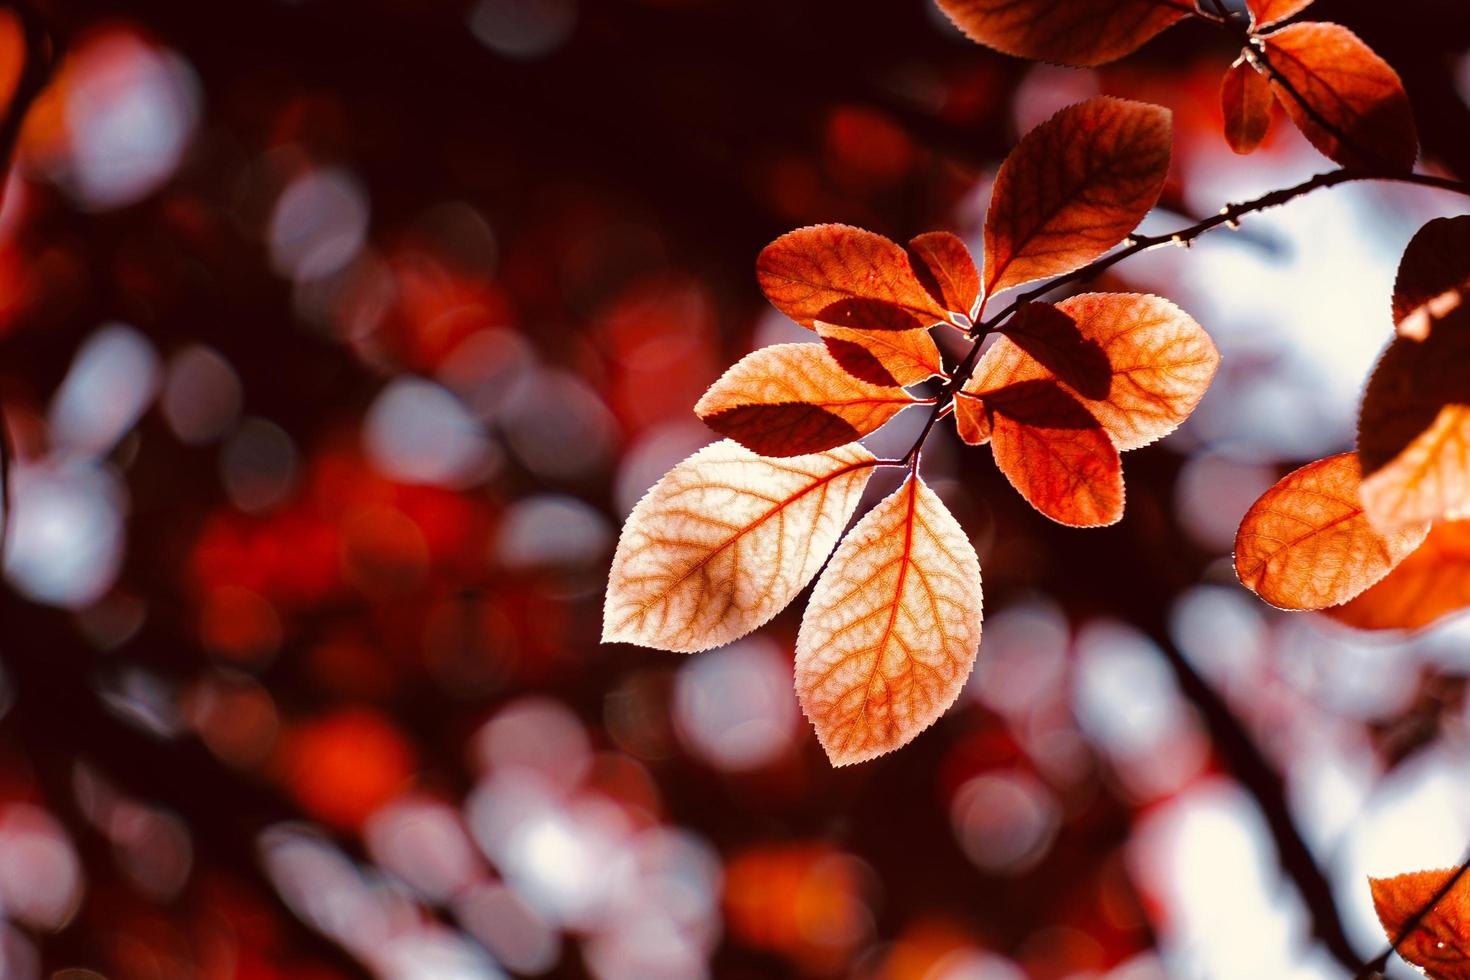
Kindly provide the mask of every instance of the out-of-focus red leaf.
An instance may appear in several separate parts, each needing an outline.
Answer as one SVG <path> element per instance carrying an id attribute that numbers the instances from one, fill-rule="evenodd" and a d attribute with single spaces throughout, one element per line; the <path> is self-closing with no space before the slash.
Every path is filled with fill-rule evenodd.
<path id="1" fill-rule="evenodd" d="M 816 320 L 852 328 L 908 330 L 947 320 L 947 312 L 926 290 L 916 276 L 906 252 L 893 241 L 872 232 L 842 224 L 824 224 L 791 231 L 766 247 L 757 259 L 757 275 L 760 286 L 771 303 L 800 324 L 813 330 Z"/>
<path id="2" fill-rule="evenodd" d="M 315 818 L 344 829 L 356 829 L 374 811 L 407 787 L 415 767 L 415 753 L 391 721 L 369 709 L 351 708 L 303 724 L 289 732 L 285 746 L 284 775 L 291 792 L 304 809 Z"/>
<path id="3" fill-rule="evenodd" d="M 1290 25 L 1263 37 L 1266 59 L 1287 83 L 1272 78 L 1272 89 L 1294 123 L 1320 152 L 1342 165 L 1401 171 L 1412 170 L 1418 151 L 1417 133 L 1410 104 L 1397 72 L 1349 30 L 1337 24 L 1308 22 Z"/>
<path id="4" fill-rule="evenodd" d="M 978 299 L 980 291 L 979 273 L 967 246 L 959 237 L 949 232 L 937 231 L 923 234 L 911 240 L 909 246 L 911 253 L 920 260 L 914 266 L 915 272 L 936 301 L 950 311 L 970 314 Z"/>
<path id="5" fill-rule="evenodd" d="M 754 847 L 733 855 L 725 869 L 723 903 L 730 932 L 741 944 L 787 957 L 811 975 L 835 975 L 864 935 L 863 920 L 870 914 L 864 901 L 862 865 L 824 842 L 798 842 Z"/>
<path id="6" fill-rule="evenodd" d="M 1461 307 L 1436 323 L 1423 341 L 1401 336 L 1392 341 L 1371 376 L 1363 398 L 1358 427 L 1358 453 L 1363 471 L 1362 500 L 1369 520 L 1383 529 L 1456 515 L 1470 507 L 1470 366 L 1470 307 Z"/>
<path id="7" fill-rule="evenodd" d="M 1071 297 L 1058 304 L 1029 303 L 981 359 L 964 390 L 980 396 L 1004 387 L 1027 381 L 1055 381 L 1079 401 L 1123 451 L 1140 448 L 1173 431 L 1192 412 L 1211 382 L 1220 357 L 1208 335 L 1189 315 L 1167 300 L 1146 294 L 1096 293 Z"/>
<path id="8" fill-rule="evenodd" d="M 1400 263 L 1394 287 L 1392 306 L 1393 318 L 1399 335 L 1421 341 L 1429 336 L 1432 325 L 1460 308 L 1470 290 L 1470 215 L 1433 219 L 1421 228 L 1410 241 Z"/>
<path id="9" fill-rule="evenodd" d="M 825 128 L 826 160 L 828 170 L 840 184 L 858 191 L 870 191 L 891 186 L 908 174 L 917 155 L 913 141 L 901 126 L 886 113 L 868 106 L 838 106 L 827 118 Z"/>
<path id="10" fill-rule="evenodd" d="M 1171 0 L 938 0 L 939 6 L 961 31 L 977 42 L 1015 56 L 1077 66 L 1093 66 L 1111 61 L 1131 53 L 1164 29 L 1193 12 L 1189 5 Z"/>
<path id="11" fill-rule="evenodd" d="M 1270 82 L 1251 65 L 1247 58 L 1241 57 L 1227 71 L 1222 81 L 1221 98 L 1225 137 L 1232 150 L 1239 154 L 1249 154 L 1259 147 L 1270 129 L 1272 96 Z"/>
<path id="12" fill-rule="evenodd" d="M 1432 980 L 1470 980 L 1470 876 L 1462 875 L 1396 948 L 1405 960 L 1422 968 Z M 1427 906 L 1456 873 L 1453 868 L 1408 873 L 1388 878 L 1369 879 L 1374 906 L 1385 933 L 1391 941 L 1397 940 L 1411 919 Z"/>
<path id="13" fill-rule="evenodd" d="M 710 427 L 764 456 L 794 456 L 823 451 L 850 443 L 882 426 L 897 413 L 920 401 L 899 387 L 873 385 L 850 374 L 822 344 L 781 344 L 760 349 L 741 359 L 708 389 L 694 410 Z"/>
<path id="14" fill-rule="evenodd" d="M 1235 545 L 1235 565 L 1240 582 L 1270 603 L 1284 609 L 1320 609 L 1346 602 L 1384 577 L 1426 538 L 1427 522 L 1382 534 L 1367 521 L 1360 502 L 1358 461 L 1354 453 L 1344 453 L 1308 464 L 1282 478 L 1247 511 L 1238 530 Z"/>
<path id="15" fill-rule="evenodd" d="M 1025 282 L 1074 271 L 1126 238 L 1157 200 L 1169 170 L 1172 115 L 1163 107 L 1108 97 L 1099 97 L 1065 108 L 1024 136 L 1002 164 L 994 184 L 984 230 L 984 290 L 987 295 Z"/>
<path id="16" fill-rule="evenodd" d="M 927 330 L 895 331 L 861 330 L 839 327 L 818 321 L 816 327 L 829 352 L 846 371 L 860 380 L 874 385 L 890 387 L 912 385 L 943 373 L 942 357 L 933 338 Z"/>
<path id="17" fill-rule="evenodd" d="M 1124 507 L 1124 486 L 1119 453 L 1108 433 L 1080 402 L 1054 381 L 1024 381 L 988 393 L 983 397 L 991 418 L 991 445 L 997 466 L 1019 493 L 1041 513 L 1062 524 L 1079 527 L 1107 526 L 1120 520 Z"/>
<path id="18" fill-rule="evenodd" d="M 906 744 L 936 720 L 955 700 L 969 675 L 981 639 L 981 568 L 968 536 L 932 490 L 916 474 L 861 519 L 837 549 L 817 583 L 802 621 L 796 648 L 796 688 L 802 706 L 831 762 L 838 766 L 869 760 Z"/>
<path id="19" fill-rule="evenodd" d="M 1446 616 L 1470 607 L 1470 521 L 1450 521 L 1434 525 L 1423 543 L 1403 560 L 1383 579 L 1344 605 L 1333 607 L 1324 611 L 1341 622 L 1360 629 L 1377 630 L 1412 630 L 1427 626 Z"/>
<path id="20" fill-rule="evenodd" d="M 1313 0 L 1247 0 L 1247 6 L 1250 11 L 1253 29 L 1263 29 L 1290 18 L 1310 6 Z"/>

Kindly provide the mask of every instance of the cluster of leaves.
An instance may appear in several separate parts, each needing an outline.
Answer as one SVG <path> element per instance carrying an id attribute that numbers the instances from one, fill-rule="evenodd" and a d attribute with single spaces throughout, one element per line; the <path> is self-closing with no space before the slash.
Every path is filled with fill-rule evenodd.
<path id="1" fill-rule="evenodd" d="M 1277 102 L 1317 150 L 1342 165 L 1388 171 L 1408 171 L 1417 157 L 1417 135 L 1408 99 L 1397 73 L 1349 29 L 1333 23 L 1300 22 L 1279 26 L 1306 9 L 1313 0 L 1248 0 L 1249 25 L 1238 25 L 1221 3 L 1208 0 L 1215 12 L 1169 0 L 938 0 L 940 6 L 959 28 L 976 41 L 1009 54 L 1075 66 L 1099 65 L 1127 55 L 1173 24 L 1190 17 L 1212 22 L 1238 35 L 1243 51 L 1225 74 L 1221 90 L 1226 140 L 1238 153 L 1250 153 L 1269 132 L 1273 102 Z"/>
<path id="2" fill-rule="evenodd" d="M 1310 463 L 1283 477 L 1250 508 L 1237 531 L 1234 560 L 1241 583 L 1281 609 L 1323 610 L 1348 625 L 1364 629 L 1417 629 L 1470 606 L 1470 309 L 1470 216 L 1434 219 L 1417 233 L 1403 256 L 1391 301 L 1395 335 L 1367 383 L 1360 411 L 1357 449 Z M 1267 136 L 1277 102 L 1316 149 L 1346 167 L 1387 175 L 1411 172 L 1417 156 L 1417 136 L 1409 100 L 1395 71 L 1349 30 L 1337 24 L 1302 22 L 1278 26 L 1307 8 L 1313 0 L 1247 0 L 1249 25 L 1239 25 L 1222 4 L 1211 0 L 1214 13 L 1163 0 L 938 0 L 954 22 L 972 38 L 1008 53 L 1077 65 L 1095 65 L 1129 53 L 1166 28 L 1192 14 L 1237 32 L 1243 52 L 1227 71 L 1220 90 L 1227 143 L 1238 153 L 1251 153 Z M 1371 882 L 1375 907 L 1395 948 L 1436 978 L 1470 977 L 1470 892 L 1461 869 L 1415 873 Z"/>
<path id="3" fill-rule="evenodd" d="M 1103 526 L 1120 520 L 1125 499 L 1119 452 L 1148 444 L 1175 428 L 1193 410 L 1213 376 L 1219 355 L 1200 325 L 1166 299 L 1137 294 L 1088 294 L 1056 304 L 1020 303 L 994 324 L 979 323 L 988 299 L 1002 290 L 1081 269 L 1126 238 L 1157 199 L 1169 170 L 1170 116 L 1157 106 L 1101 97 L 1066 108 L 1023 138 L 997 173 L 984 232 L 983 273 L 959 238 L 945 231 L 921 235 L 904 248 L 879 235 L 849 226 L 825 225 L 796 230 L 766 247 L 757 263 L 758 280 L 769 301 L 820 339 L 763 348 L 738 361 L 698 402 L 696 414 L 727 439 L 681 462 L 648 492 L 625 524 L 610 575 L 603 638 L 689 653 L 728 642 L 767 622 L 813 579 L 836 547 L 815 588 L 797 640 L 796 685 L 803 707 L 834 764 L 858 762 L 893 750 L 934 722 L 958 695 L 977 653 L 981 626 L 981 570 L 967 535 L 918 473 L 920 450 L 935 421 L 951 411 L 964 442 L 991 445 L 998 468 L 1036 509 L 1064 525 Z M 906 458 L 880 461 L 856 442 L 914 404 L 930 407 L 930 421 Z M 842 537 L 876 466 L 908 467 L 905 482 Z M 963 332 L 972 340 L 968 355 L 950 372 L 930 331 L 941 324 Z M 923 398 L 906 389 L 937 378 L 938 395 Z M 982 356 L 982 342 L 993 328 L 999 335 Z"/>
<path id="4" fill-rule="evenodd" d="M 966 444 L 990 444 L 999 470 L 1036 509 L 1064 525 L 1104 526 L 1120 520 L 1125 500 L 1120 454 L 1166 435 L 1192 411 L 1214 374 L 1219 355 L 1200 326 L 1166 299 L 1135 294 L 1084 294 L 1050 305 L 1028 292 L 990 322 L 982 319 L 989 298 L 1006 289 L 1082 271 L 1127 238 L 1157 199 L 1169 169 L 1170 121 L 1164 108 L 1100 97 L 1065 109 L 1022 138 L 998 171 L 984 228 L 983 273 L 954 234 L 931 231 L 903 247 L 879 235 L 841 224 L 802 228 L 771 243 L 757 261 L 759 283 L 771 302 L 821 340 L 760 349 L 737 363 L 702 396 L 695 412 L 729 440 L 681 462 L 633 511 L 620 541 L 608 588 L 603 638 L 689 652 L 728 642 L 769 620 L 812 580 L 839 539 L 875 466 L 908 465 L 909 479 L 855 528 L 818 582 L 797 643 L 797 686 L 805 710 L 834 763 L 861 761 L 900 746 L 934 721 L 955 698 L 977 652 L 981 580 L 972 547 L 918 474 L 919 451 L 937 419 L 951 413 Z M 1344 27 L 1321 23 L 1279 24 L 1308 6 L 1301 0 L 1251 0 L 1248 27 L 1227 15 L 1155 0 L 939 0 L 941 8 L 972 38 L 1010 54 L 1088 66 L 1125 55 L 1190 14 L 1239 33 L 1244 49 L 1223 85 L 1227 140 L 1242 153 L 1265 137 L 1274 98 L 1321 152 L 1343 164 L 1380 172 L 1409 171 L 1418 151 L 1407 98 L 1395 72 Z M 1365 402 L 1365 440 L 1375 471 L 1364 484 L 1371 518 L 1349 519 L 1358 497 L 1357 457 L 1325 461 L 1292 475 L 1247 516 L 1236 553 L 1242 581 L 1279 606 L 1320 609 L 1350 600 L 1409 556 L 1429 533 L 1428 521 L 1452 516 L 1467 481 L 1431 460 L 1465 448 L 1456 418 L 1438 419 L 1422 439 L 1399 431 L 1409 398 L 1453 400 L 1448 380 L 1395 394 L 1386 380 Z M 1437 556 L 1463 544 L 1449 523 L 1381 601 L 1343 613 L 1359 625 L 1417 625 L 1460 605 L 1460 589 L 1440 583 Z M 932 412 L 918 440 L 902 460 L 879 460 L 855 443 L 915 404 Z M 1460 280 L 1444 265 L 1406 272 L 1397 305 L 1417 324 Z M 929 331 L 942 323 L 966 333 L 971 349 L 951 373 Z M 1426 358 L 1422 347 L 1391 350 L 1381 374 L 1411 377 Z M 1402 483 L 1425 484 L 1427 465 L 1440 492 L 1406 503 Z M 1304 536 L 1277 526 L 1293 520 L 1321 531 Z M 937 394 L 927 397 L 907 390 L 938 378 Z M 1349 490 L 1331 508 L 1323 485 Z"/>
<path id="5" fill-rule="evenodd" d="M 1391 306 L 1396 333 L 1369 380 L 1361 404 L 1357 450 L 1314 462 L 1287 475 L 1254 504 L 1239 527 L 1235 562 L 1241 581 L 1271 603 L 1286 609 L 1324 609 L 1345 623 L 1364 629 L 1414 629 L 1470 606 L 1470 500 L 1470 308 L 1463 303 L 1470 288 L 1470 216 L 1431 220 L 1409 243 L 1399 269 Z"/>

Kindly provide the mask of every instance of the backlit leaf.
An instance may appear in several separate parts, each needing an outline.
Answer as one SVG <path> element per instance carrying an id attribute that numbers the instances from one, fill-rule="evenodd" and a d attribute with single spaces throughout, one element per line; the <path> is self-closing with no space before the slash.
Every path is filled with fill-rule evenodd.
<path id="1" fill-rule="evenodd" d="M 901 410 L 919 401 L 900 387 L 872 385 L 849 374 L 822 343 L 773 345 L 756 351 L 738 361 L 704 393 L 694 410 L 710 427 L 765 456 L 793 456 L 822 451 L 850 443 L 882 426 Z"/>
<path id="2" fill-rule="evenodd" d="M 1124 507 L 1124 486 L 1119 453 L 1109 435 L 1080 402 L 1054 381 L 1023 381 L 986 394 L 983 399 L 990 411 L 992 452 L 998 468 L 1029 503 L 1046 516 L 1062 524 L 1079 527 L 1109 526 L 1121 518 Z"/>
<path id="3" fill-rule="evenodd" d="M 1168 109 L 1143 103 L 1100 96 L 1063 109 L 1027 134 L 1003 162 L 994 184 L 984 230 L 984 290 L 986 294 L 1037 279 L 1063 274 L 1085 265 L 1126 238 L 1157 200 L 1169 170 L 1171 119 Z"/>
<path id="4" fill-rule="evenodd" d="M 943 373 L 942 357 L 934 340 L 927 330 L 894 331 L 878 330 L 860 330 L 835 326 L 818 321 L 815 328 L 829 352 L 848 373 L 861 380 L 879 386 L 907 386 L 921 382 Z"/>
<path id="5" fill-rule="evenodd" d="M 1380 630 L 1393 629 L 1410 630 L 1425 627 L 1445 616 L 1470 607 L 1470 521 L 1452 521 L 1435 524 L 1422 544 L 1402 561 L 1383 579 L 1344 605 L 1325 610 L 1333 618 L 1359 629 Z"/>
<path id="6" fill-rule="evenodd" d="M 765 248 L 757 259 L 757 280 L 770 302 L 801 325 L 812 328 L 817 320 L 840 326 L 870 329 L 908 330 L 948 320 L 947 313 L 917 279 L 907 254 L 897 243 L 872 232 L 842 224 L 825 224 L 798 229 L 782 236 Z"/>
<path id="7" fill-rule="evenodd" d="M 900 747 L 934 722 L 953 703 L 971 670 L 981 636 L 981 581 L 978 560 L 969 539 L 938 497 L 915 475 L 866 515 L 843 541 L 815 587 L 797 639 L 796 688 L 803 707 L 832 763 L 839 766 L 863 761 Z"/>
<path id="8" fill-rule="evenodd" d="M 1427 976 L 1436 980 L 1470 980 L 1470 875 L 1462 875 L 1444 896 L 1425 914 L 1416 927 L 1398 946 L 1398 952 L 1407 961 L 1423 968 Z M 1382 879 L 1369 879 L 1374 906 L 1385 933 L 1392 940 L 1397 940 L 1410 921 L 1436 897 L 1455 875 L 1454 868 L 1415 872 Z"/>
<path id="9" fill-rule="evenodd" d="M 1251 14 L 1253 27 L 1257 29 L 1262 29 L 1289 18 L 1309 7 L 1314 0 L 1247 0 L 1247 6 Z"/>
<path id="10" fill-rule="evenodd" d="M 1344 453 L 1308 464 L 1281 479 L 1249 508 L 1238 530 L 1235 543 L 1235 567 L 1241 582 L 1268 602 L 1284 609 L 1320 609 L 1346 602 L 1384 577 L 1425 539 L 1429 526 L 1423 523 L 1382 534 L 1366 520 L 1359 498 L 1359 472 L 1356 454 Z"/>
<path id="11" fill-rule="evenodd" d="M 1336 24 L 1307 22 L 1290 25 L 1263 37 L 1266 57 L 1291 88 L 1272 78 L 1272 89 L 1294 123 L 1318 150 L 1339 164 L 1397 171 L 1411 170 L 1417 155 L 1417 134 L 1409 101 L 1397 73 L 1348 29 Z"/>
<path id="12" fill-rule="evenodd" d="M 954 402 L 954 415 L 959 436 L 967 444 L 977 446 L 987 444 L 991 437 L 991 424 L 988 412 L 980 399 L 962 391 L 957 393 Z"/>
<path id="13" fill-rule="evenodd" d="M 1400 335 L 1418 340 L 1427 338 L 1433 323 L 1446 317 L 1461 306 L 1470 290 L 1470 215 L 1432 219 L 1416 233 L 1409 243 L 1400 263 L 1394 288 L 1392 309 L 1397 331 Z"/>
<path id="14" fill-rule="evenodd" d="M 815 575 L 854 512 L 876 460 L 862 446 L 852 445 L 823 453 L 781 460 L 764 459 L 728 440 L 704 448 L 673 468 L 637 504 L 623 528 L 611 569 L 604 611 L 603 642 L 628 642 L 671 651 L 691 652 L 725 644 L 764 624 L 789 603 Z"/>
<path id="15" fill-rule="evenodd" d="M 1273 97 L 1269 81 L 1242 56 L 1228 69 L 1222 81 L 1221 98 L 1225 137 L 1232 150 L 1239 154 L 1249 154 L 1259 146 L 1269 131 Z"/>
<path id="16" fill-rule="evenodd" d="M 1398 336 L 1388 347 L 1367 384 L 1359 419 L 1358 450 L 1363 472 L 1362 500 L 1370 520 L 1383 529 L 1443 517 L 1470 506 L 1470 308 L 1461 308 L 1437 323 L 1423 341 Z"/>
<path id="17" fill-rule="evenodd" d="M 977 42 L 1015 56 L 1077 66 L 1091 66 L 1111 61 L 1131 53 L 1164 29 L 1190 13 L 1190 5 L 1172 0 L 938 0 L 939 6 L 961 31 Z"/>
<path id="18" fill-rule="evenodd" d="M 1058 304 L 1029 303 L 980 360 L 965 390 L 979 395 L 1025 381 L 1054 380 L 1078 400 L 1124 451 L 1144 446 L 1174 430 L 1192 412 L 1207 389 L 1218 365 L 1219 355 L 1208 335 L 1189 315 L 1164 298 L 1144 294 L 1098 293 L 1074 296 Z"/>
<path id="19" fill-rule="evenodd" d="M 976 303 L 980 290 L 979 274 L 968 248 L 959 237 L 949 232 L 937 231 L 923 234 L 911 240 L 909 247 L 912 254 L 920 261 L 913 266 L 921 281 L 936 300 L 948 310 L 969 315 Z"/>

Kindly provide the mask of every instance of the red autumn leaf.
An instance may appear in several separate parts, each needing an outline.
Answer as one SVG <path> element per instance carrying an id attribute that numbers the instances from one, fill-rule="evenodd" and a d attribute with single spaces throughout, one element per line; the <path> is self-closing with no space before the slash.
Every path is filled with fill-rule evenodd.
<path id="1" fill-rule="evenodd" d="M 603 642 L 627 642 L 677 652 L 694 652 L 727 643 L 762 625 L 784 608 L 817 572 L 853 514 L 877 460 L 861 446 L 853 445 L 814 455 L 778 460 L 761 458 L 733 442 L 724 441 L 702 449 L 670 470 L 637 504 L 623 528 L 611 568 L 604 611 Z"/>
<path id="2" fill-rule="evenodd" d="M 980 291 L 979 273 L 965 243 L 957 236 L 949 232 L 937 231 L 923 234 L 911 240 L 909 246 L 911 253 L 919 260 L 914 266 L 915 271 L 934 299 L 948 310 L 969 315 L 976 305 Z"/>
<path id="3" fill-rule="evenodd" d="M 1320 609 L 1346 602 L 1383 578 L 1424 540 L 1429 525 L 1421 524 L 1382 534 L 1367 521 L 1360 502 L 1358 462 L 1354 453 L 1344 453 L 1308 464 L 1282 478 L 1246 511 L 1235 540 L 1235 567 L 1241 582 L 1268 602 L 1283 609 Z"/>
<path id="4" fill-rule="evenodd" d="M 779 344 L 757 350 L 738 361 L 704 393 L 694 410 L 712 429 L 765 456 L 793 456 L 822 451 L 850 443 L 882 426 L 905 408 L 920 402 L 900 387 L 872 385 L 851 375 L 822 344 Z"/>
<path id="5" fill-rule="evenodd" d="M 984 228 L 984 291 L 987 296 L 1007 287 L 1076 270 L 1118 244 L 1134 229 L 1157 200 L 1169 171 L 1171 117 L 1167 108 L 1108 97 L 1099 97 L 1065 108 L 1027 134 L 1010 153 L 998 171 Z"/>
<path id="6" fill-rule="evenodd" d="M 1434 322 L 1445 318 L 1461 306 L 1470 290 L 1470 216 L 1435 218 L 1420 229 L 1410 241 L 1400 263 L 1394 288 L 1392 307 L 1394 321 L 1399 335 L 1417 340 L 1427 339 Z"/>
<path id="7" fill-rule="evenodd" d="M 1344 605 L 1325 610 L 1334 618 L 1355 628 L 1371 630 L 1413 630 L 1427 626 L 1446 616 L 1470 607 L 1470 521 L 1451 521 L 1435 524 L 1422 544 L 1404 559 L 1383 579 Z"/>
<path id="8" fill-rule="evenodd" d="M 1045 516 L 1068 526 L 1093 527 L 1111 525 L 1121 518 L 1124 507 L 1124 486 L 1119 453 L 1109 435 L 1080 402 L 1054 381 L 1024 381 L 983 395 L 990 414 L 992 452 L 998 468 L 1022 496 Z"/>
<path id="9" fill-rule="evenodd" d="M 981 636 L 981 581 L 978 560 L 969 539 L 938 497 L 915 475 L 863 517 L 838 548 L 815 587 L 799 632 L 796 651 L 796 688 L 803 707 L 832 763 L 839 766 L 867 760 L 901 747 L 934 722 L 955 701 L 973 665 Z"/>
<path id="10" fill-rule="evenodd" d="M 1164 29 L 1193 12 L 1192 6 L 1173 0 L 938 0 L 939 6 L 961 31 L 977 42 L 1014 56 L 1078 66 L 1090 66 L 1106 63 L 1131 53 Z"/>
<path id="11" fill-rule="evenodd" d="M 1417 154 L 1417 134 L 1410 104 L 1397 73 L 1353 33 L 1337 24 L 1308 22 L 1290 25 L 1261 38 L 1265 48 L 1263 55 L 1284 80 L 1271 79 L 1272 90 L 1295 124 L 1320 152 L 1341 165 L 1400 171 L 1412 170 Z"/>
<path id="12" fill-rule="evenodd" d="M 990 441 L 992 432 L 990 418 L 983 402 L 980 398 L 962 390 L 956 393 L 954 400 L 954 413 L 958 434 L 965 443 L 974 446 L 984 445 Z"/>
<path id="13" fill-rule="evenodd" d="M 1422 918 L 1412 932 L 1398 943 L 1397 950 L 1404 959 L 1424 969 L 1427 976 L 1436 980 L 1470 980 L 1470 876 L 1462 875 Z M 1397 941 L 1411 920 L 1430 904 L 1455 875 L 1454 868 L 1409 873 L 1387 878 L 1369 880 L 1375 910 L 1390 941 Z"/>
<path id="14" fill-rule="evenodd" d="M 853 329 L 835 326 L 818 321 L 815 328 L 831 355 L 851 375 L 869 384 L 892 387 L 913 385 L 943 373 L 942 357 L 933 338 L 927 330 L 893 331 Z"/>
<path id="15" fill-rule="evenodd" d="M 1470 308 L 1459 308 L 1438 322 L 1423 341 L 1401 336 L 1392 341 L 1369 379 L 1359 415 L 1358 452 L 1363 471 L 1362 500 L 1369 519 L 1382 529 L 1455 515 L 1470 506 L 1470 369 Z"/>
<path id="16" fill-rule="evenodd" d="M 1247 6 L 1251 14 L 1253 30 L 1264 29 L 1291 17 L 1310 6 L 1313 0 L 1247 0 Z"/>
<path id="17" fill-rule="evenodd" d="M 411 782 L 417 761 L 413 749 L 390 719 L 367 708 L 348 708 L 303 723 L 288 732 L 283 748 L 281 773 L 294 797 L 311 816 L 344 829 L 357 829 L 373 812 L 407 788 Z"/>
<path id="18" fill-rule="evenodd" d="M 1269 131 L 1273 98 L 1269 81 L 1251 65 L 1247 58 L 1241 57 L 1226 71 L 1221 88 L 1221 100 L 1226 140 L 1233 151 L 1239 154 L 1249 154 L 1259 146 Z"/>
<path id="19" fill-rule="evenodd" d="M 757 275 L 760 286 L 771 303 L 804 327 L 813 328 L 817 320 L 840 326 L 869 329 L 909 330 L 948 320 L 947 312 L 918 281 L 906 252 L 899 245 L 876 233 L 838 223 L 806 227 L 785 234 L 766 247 L 757 259 Z"/>
<path id="20" fill-rule="evenodd" d="M 1146 294 L 1099 293 L 1074 296 L 1058 304 L 1028 303 L 979 362 L 964 390 L 979 395 L 1024 381 L 1054 380 L 1075 397 L 1124 451 L 1142 447 L 1171 432 L 1192 412 L 1212 381 L 1220 357 L 1208 335 L 1190 316 L 1169 301 Z"/>

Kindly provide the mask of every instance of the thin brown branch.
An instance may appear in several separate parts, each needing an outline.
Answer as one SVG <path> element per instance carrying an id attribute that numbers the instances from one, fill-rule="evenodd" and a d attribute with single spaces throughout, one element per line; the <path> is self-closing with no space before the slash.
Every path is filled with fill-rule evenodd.
<path id="1" fill-rule="evenodd" d="M 910 463 L 918 454 L 933 428 L 973 372 L 984 340 L 1025 305 L 1062 287 L 1092 278 L 1126 259 L 1145 251 L 1168 245 L 1187 246 L 1206 233 L 1223 225 L 1236 226 L 1242 217 L 1282 205 L 1317 190 L 1351 182 L 1381 180 L 1436 188 L 1470 196 L 1470 183 L 1454 179 L 1416 173 L 1392 174 L 1353 168 L 1344 168 L 1317 175 L 1296 185 L 1271 192 L 1249 201 L 1227 205 L 1216 214 L 1170 233 L 1152 236 L 1132 236 L 1127 245 L 1067 274 L 1056 277 L 1020 294 L 998 313 L 972 326 L 968 333 L 973 343 L 962 361 L 936 396 L 935 407 L 912 447 L 902 460 Z"/>

